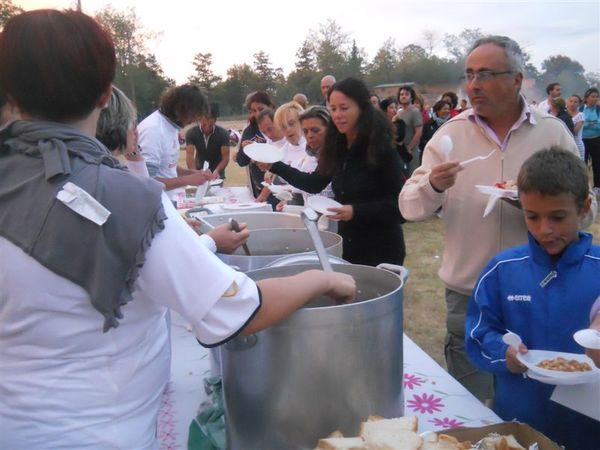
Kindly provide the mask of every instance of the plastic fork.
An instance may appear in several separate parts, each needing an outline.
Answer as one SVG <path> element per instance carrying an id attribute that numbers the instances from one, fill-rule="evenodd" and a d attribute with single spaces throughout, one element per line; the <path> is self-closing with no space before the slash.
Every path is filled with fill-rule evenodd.
<path id="1" fill-rule="evenodd" d="M 490 157 L 496 150 L 494 148 L 490 153 L 485 156 L 479 156 L 471 158 L 460 163 L 460 166 L 463 167 L 472 162 L 479 160 L 484 160 Z"/>

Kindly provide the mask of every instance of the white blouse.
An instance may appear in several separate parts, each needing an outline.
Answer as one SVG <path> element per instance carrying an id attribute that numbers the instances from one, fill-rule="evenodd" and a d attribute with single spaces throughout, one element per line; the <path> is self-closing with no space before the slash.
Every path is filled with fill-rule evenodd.
<path id="1" fill-rule="evenodd" d="M 146 449 L 156 448 L 156 421 L 162 393 L 169 376 L 170 352 L 166 315 L 168 308 L 174 309 L 191 324 L 199 341 L 207 345 L 215 345 L 235 335 L 247 322 L 260 305 L 258 290 L 253 281 L 225 265 L 203 245 L 199 238 L 174 209 L 167 196 L 163 194 L 162 201 L 166 214 L 165 229 L 155 236 L 138 279 L 132 301 L 122 308 L 123 317 L 118 328 L 102 333 L 103 318 L 91 305 L 89 297 L 83 288 L 50 271 L 9 241 L 0 237 L 0 448 Z"/>

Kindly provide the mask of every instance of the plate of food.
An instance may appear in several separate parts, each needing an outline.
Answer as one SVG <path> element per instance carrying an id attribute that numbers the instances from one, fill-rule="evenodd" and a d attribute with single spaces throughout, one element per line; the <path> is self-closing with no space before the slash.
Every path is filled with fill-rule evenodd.
<path id="1" fill-rule="evenodd" d="M 527 375 L 542 382 L 556 385 L 563 384 L 568 385 L 588 383 L 600 379 L 600 371 L 586 354 L 580 354 L 542 350 L 529 350 L 526 354 L 517 353 L 517 359 L 528 368 Z"/>
<path id="2" fill-rule="evenodd" d="M 265 143 L 254 143 L 246 146 L 243 150 L 246 155 L 253 160 L 258 162 L 265 163 L 273 163 L 281 160 L 284 156 L 284 149 Z"/>
<path id="3" fill-rule="evenodd" d="M 328 197 L 323 196 L 319 195 L 309 196 L 306 203 L 309 207 L 322 214 L 328 216 L 335 215 L 335 213 L 328 210 L 330 208 L 338 208 L 343 206 L 342 204 Z"/>
<path id="4" fill-rule="evenodd" d="M 476 185 L 475 187 L 482 193 L 487 195 L 491 195 L 502 198 L 510 198 L 516 200 L 518 199 L 518 192 L 516 182 L 513 180 L 506 180 L 494 184 L 493 186 L 485 185 Z"/>

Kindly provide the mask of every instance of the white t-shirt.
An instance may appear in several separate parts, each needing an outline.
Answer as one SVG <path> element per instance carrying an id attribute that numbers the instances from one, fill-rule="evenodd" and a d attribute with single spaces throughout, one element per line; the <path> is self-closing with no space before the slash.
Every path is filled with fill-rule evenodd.
<path id="1" fill-rule="evenodd" d="M 179 133 L 180 128 L 157 110 L 142 121 L 138 126 L 139 137 L 138 142 L 150 176 L 152 177 L 173 178 L 177 177 L 177 169 L 180 153 Z M 168 193 L 171 200 L 176 199 L 179 190 L 174 189 Z"/>
<path id="2" fill-rule="evenodd" d="M 122 308 L 123 317 L 118 328 L 102 333 L 103 318 L 91 305 L 89 297 L 83 288 L 50 271 L 9 241 L 0 236 L 0 448 L 13 449 L 156 449 L 156 422 L 162 394 L 169 376 L 170 354 L 167 325 L 165 318 L 168 308 L 172 308 L 189 321 L 198 339 L 206 345 L 218 344 L 234 335 L 259 307 L 258 288 L 249 278 L 225 265 L 202 244 L 199 238 L 174 209 L 168 198 L 163 194 L 162 202 L 168 218 L 162 231 L 155 236 L 138 279 L 132 301 Z"/>
<path id="3" fill-rule="evenodd" d="M 550 107 L 548 99 L 545 99 L 538 104 L 537 108 L 541 111 L 548 113 L 550 112 Z"/>
<path id="4" fill-rule="evenodd" d="M 284 151 L 284 156 L 281 162 L 300 170 L 300 167 L 304 164 L 304 160 L 309 159 L 316 159 L 306 153 L 306 140 L 302 135 L 297 146 L 287 141 L 283 147 Z"/>

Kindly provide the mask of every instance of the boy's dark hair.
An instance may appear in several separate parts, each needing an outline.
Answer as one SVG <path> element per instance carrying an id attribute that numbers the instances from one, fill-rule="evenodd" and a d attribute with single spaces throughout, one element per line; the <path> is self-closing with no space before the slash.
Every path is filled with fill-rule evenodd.
<path id="1" fill-rule="evenodd" d="M 258 125 L 265 117 L 269 117 L 274 123 L 275 110 L 271 108 L 265 108 L 265 109 L 261 111 L 258 115 L 256 121 Z"/>
<path id="2" fill-rule="evenodd" d="M 575 154 L 558 147 L 553 147 L 549 150 L 542 150 L 535 153 L 524 162 L 519 172 L 517 182 L 519 193 L 529 193 L 534 192 L 543 195 L 557 196 L 563 194 L 573 194 L 578 211 L 582 209 L 589 194 L 588 178 L 585 164 Z"/>

